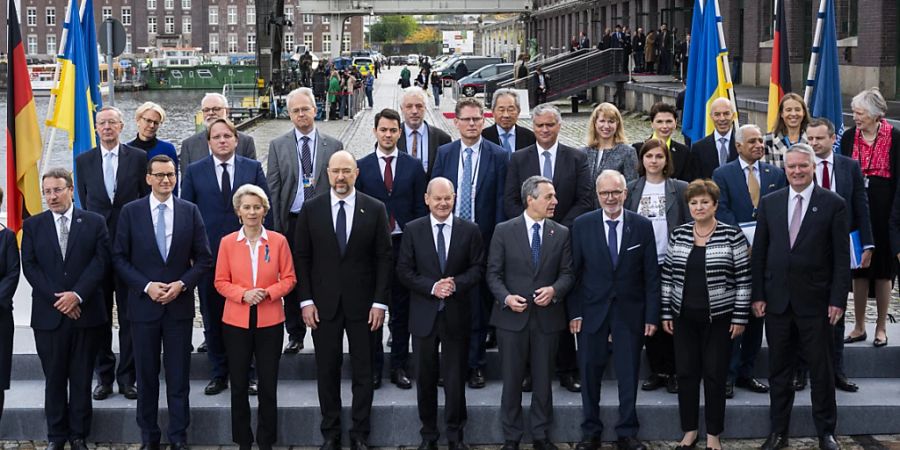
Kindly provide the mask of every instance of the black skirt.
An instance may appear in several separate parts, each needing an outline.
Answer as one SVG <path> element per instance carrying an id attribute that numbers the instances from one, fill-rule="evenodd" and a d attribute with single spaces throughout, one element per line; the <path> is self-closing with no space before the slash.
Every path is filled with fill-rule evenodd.
<path id="1" fill-rule="evenodd" d="M 875 249 L 873 253 L 870 267 L 866 269 L 859 269 L 853 270 L 853 278 L 867 278 L 871 280 L 882 279 L 892 280 L 897 272 L 897 261 L 891 250 L 889 223 L 895 193 L 891 186 L 891 181 L 886 178 L 869 176 L 867 194 Z"/>

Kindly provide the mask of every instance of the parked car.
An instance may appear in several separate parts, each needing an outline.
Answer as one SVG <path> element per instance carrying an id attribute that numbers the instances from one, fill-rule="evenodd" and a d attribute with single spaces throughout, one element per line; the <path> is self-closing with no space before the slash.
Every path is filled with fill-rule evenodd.
<path id="1" fill-rule="evenodd" d="M 354 57 L 352 61 L 352 65 L 362 72 L 368 72 L 372 69 L 373 59 L 370 57 Z"/>
<path id="2" fill-rule="evenodd" d="M 410 54 L 407 56 L 406 63 L 408 65 L 418 65 L 419 61 L 419 55 L 417 54 Z"/>
<path id="3" fill-rule="evenodd" d="M 461 94 L 466 97 L 473 97 L 479 93 L 484 93 L 485 83 L 486 79 L 505 72 L 510 72 L 513 68 L 513 63 L 502 63 L 484 66 L 469 75 L 458 80 Z"/>
<path id="4" fill-rule="evenodd" d="M 456 73 L 458 66 L 464 61 L 470 74 L 488 65 L 503 63 L 503 58 L 497 57 L 475 56 L 461 56 L 454 59 L 450 59 L 437 70 L 440 77 L 445 80 L 445 84 L 449 84 L 449 80 L 457 80 Z"/>

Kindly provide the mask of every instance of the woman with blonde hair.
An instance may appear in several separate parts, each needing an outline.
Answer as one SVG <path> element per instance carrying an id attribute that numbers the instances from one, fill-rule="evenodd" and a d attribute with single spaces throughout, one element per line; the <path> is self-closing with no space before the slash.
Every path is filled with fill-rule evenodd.
<path id="1" fill-rule="evenodd" d="M 142 149 L 147 153 L 147 160 L 150 161 L 154 156 L 162 154 L 171 158 L 175 165 L 177 174 L 179 171 L 179 158 L 175 146 L 171 143 L 158 138 L 157 134 L 163 123 L 165 123 L 167 115 L 164 109 L 159 105 L 153 102 L 148 101 L 139 106 L 135 113 L 135 117 L 138 133 L 135 139 L 128 143 L 128 145 Z M 174 193 L 178 196 L 178 187 L 176 183 Z"/>
<path id="2" fill-rule="evenodd" d="M 624 175 L 626 182 L 630 182 L 638 178 L 638 162 L 634 148 L 626 143 L 623 120 L 620 112 L 616 106 L 610 103 L 600 103 L 593 111 L 590 117 L 587 133 L 587 145 L 580 150 L 587 154 L 587 159 L 590 170 L 590 179 L 594 180 L 603 170 L 615 170 Z M 598 208 L 597 198 L 593 198 L 594 208 Z"/>

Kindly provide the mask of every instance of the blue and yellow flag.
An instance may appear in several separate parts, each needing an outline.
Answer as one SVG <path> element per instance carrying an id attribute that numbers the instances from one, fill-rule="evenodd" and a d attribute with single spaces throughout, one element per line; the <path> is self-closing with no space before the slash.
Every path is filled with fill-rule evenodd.
<path id="1" fill-rule="evenodd" d="M 703 6 L 703 0 L 695 0 L 692 28 L 690 55 L 686 87 L 683 126 L 683 134 L 695 143 L 713 131 L 714 125 L 709 116 L 709 111 L 712 101 L 720 97 L 729 98 L 729 90 L 731 86 L 725 75 L 725 62 L 727 58 L 727 49 L 720 44 L 719 27 L 721 20 L 716 11 L 716 0 L 706 0 Z"/>
<path id="2" fill-rule="evenodd" d="M 81 18 L 82 34 L 87 64 L 87 73 L 93 107 L 94 117 L 95 119 L 96 111 L 102 107 L 102 98 L 100 90 L 101 80 L 100 75 L 97 36 L 96 33 L 96 24 L 94 18 L 93 0 L 84 0 L 83 11 Z"/>

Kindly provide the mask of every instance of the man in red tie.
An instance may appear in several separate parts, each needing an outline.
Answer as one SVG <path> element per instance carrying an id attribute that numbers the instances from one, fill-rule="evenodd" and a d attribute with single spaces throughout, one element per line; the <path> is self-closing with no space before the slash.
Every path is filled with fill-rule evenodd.
<path id="1" fill-rule="evenodd" d="M 358 190 L 379 200 L 385 204 L 389 218 L 395 262 L 397 261 L 402 237 L 407 223 L 428 213 L 424 200 L 427 178 L 421 163 L 408 153 L 398 151 L 397 142 L 401 135 L 401 115 L 393 109 L 385 109 L 375 115 L 374 132 L 377 142 L 374 151 L 358 161 L 359 173 L 355 186 Z M 407 364 L 409 357 L 410 334 L 408 328 L 409 304 L 409 293 L 396 276 L 392 279 L 389 328 L 392 336 L 391 357 L 391 382 L 401 389 L 410 389 L 412 385 L 407 373 Z M 373 388 L 380 388 L 383 363 L 383 349 L 379 330 L 378 335 L 373 341 Z"/>

